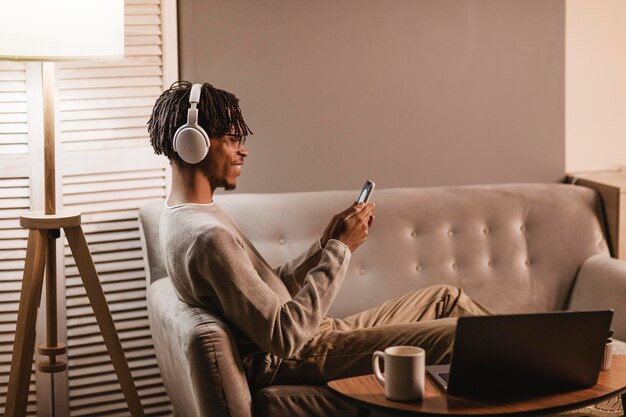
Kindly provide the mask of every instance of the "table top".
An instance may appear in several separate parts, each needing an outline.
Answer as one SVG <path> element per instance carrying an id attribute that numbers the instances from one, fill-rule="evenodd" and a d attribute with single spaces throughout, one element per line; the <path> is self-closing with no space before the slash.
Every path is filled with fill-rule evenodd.
<path id="1" fill-rule="evenodd" d="M 507 415 L 530 415 L 564 411 L 586 406 L 626 392 L 626 355 L 613 357 L 611 370 L 600 372 L 598 383 L 594 387 L 562 393 L 537 396 L 531 398 L 506 400 L 463 398 L 449 395 L 427 374 L 423 401 L 399 402 L 386 399 L 383 388 L 372 374 L 356 377 L 342 379 L 328 382 L 329 389 L 348 401 L 362 407 L 398 415 L 446 416 Z"/>

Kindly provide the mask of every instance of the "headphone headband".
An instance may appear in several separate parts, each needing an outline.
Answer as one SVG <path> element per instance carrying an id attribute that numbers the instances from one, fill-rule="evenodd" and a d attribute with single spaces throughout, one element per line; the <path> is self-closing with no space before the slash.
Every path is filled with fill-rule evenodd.
<path id="1" fill-rule="evenodd" d="M 200 98 L 201 94 L 202 84 L 193 84 L 192 87 L 190 95 L 189 101 L 192 105 L 194 103 L 199 103 Z"/>

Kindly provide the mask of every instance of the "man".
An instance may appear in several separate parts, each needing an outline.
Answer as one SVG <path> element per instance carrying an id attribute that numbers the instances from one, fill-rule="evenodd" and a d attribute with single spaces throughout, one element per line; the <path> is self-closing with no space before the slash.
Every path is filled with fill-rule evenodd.
<path id="1" fill-rule="evenodd" d="M 316 384 L 332 379 L 371 372 L 371 356 L 373 352 L 394 345 L 411 345 L 425 347 L 429 364 L 449 362 L 457 315 L 488 315 L 488 310 L 473 301 L 457 288 L 446 286 L 430 287 L 387 302 L 381 306 L 343 319 L 330 318 L 327 313 L 344 279 L 352 252 L 365 242 L 374 218 L 374 203 L 352 205 L 333 217 L 321 235 L 305 253 L 276 269 L 270 267 L 234 221 L 212 201 L 216 188 L 234 189 L 248 155 L 246 136 L 252 133 L 243 119 L 237 98 L 232 94 L 207 84 L 202 85 L 198 106 L 198 124 L 206 131 L 210 144 L 206 157 L 200 154 L 199 163 L 187 163 L 181 157 L 181 144 L 174 144 L 175 131 L 186 123 L 192 85 L 185 81 L 175 83 L 157 99 L 149 124 L 150 139 L 156 153 L 168 157 L 172 165 L 172 185 L 160 226 L 161 244 L 166 268 L 180 299 L 186 303 L 216 312 L 231 324 L 238 342 L 248 380 L 254 388 L 275 384 Z"/>

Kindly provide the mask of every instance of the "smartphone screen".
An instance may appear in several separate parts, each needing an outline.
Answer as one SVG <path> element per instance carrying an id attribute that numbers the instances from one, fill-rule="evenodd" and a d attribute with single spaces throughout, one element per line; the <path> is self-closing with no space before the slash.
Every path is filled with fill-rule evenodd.
<path id="1" fill-rule="evenodd" d="M 356 204 L 364 203 L 368 202 L 372 192 L 373 192 L 375 185 L 374 181 L 367 180 L 364 185 L 356 201 Z"/>

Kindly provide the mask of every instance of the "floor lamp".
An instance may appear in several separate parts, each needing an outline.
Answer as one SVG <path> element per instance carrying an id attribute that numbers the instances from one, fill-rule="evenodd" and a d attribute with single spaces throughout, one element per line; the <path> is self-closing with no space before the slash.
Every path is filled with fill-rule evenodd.
<path id="1" fill-rule="evenodd" d="M 124 49 L 124 0 L 9 0 L 2 3 L 0 14 L 0 59 L 42 62 L 43 111 L 44 115 L 44 160 L 45 212 L 20 216 L 20 225 L 29 230 L 26 258 L 18 314 L 5 411 L 6 417 L 19 417 L 25 415 L 34 349 L 36 319 L 42 291 L 44 272 L 46 276 L 46 342 L 38 347 L 38 353 L 48 358 L 39 363 L 39 371 L 53 374 L 67 370 L 67 362 L 57 357 L 66 354 L 66 346 L 57 339 L 56 283 L 56 239 L 60 237 L 60 229 L 64 230 L 124 395 L 132 416 L 144 416 L 135 386 L 81 227 L 81 213 L 57 213 L 55 199 L 55 100 L 54 61 L 122 58 Z"/>

